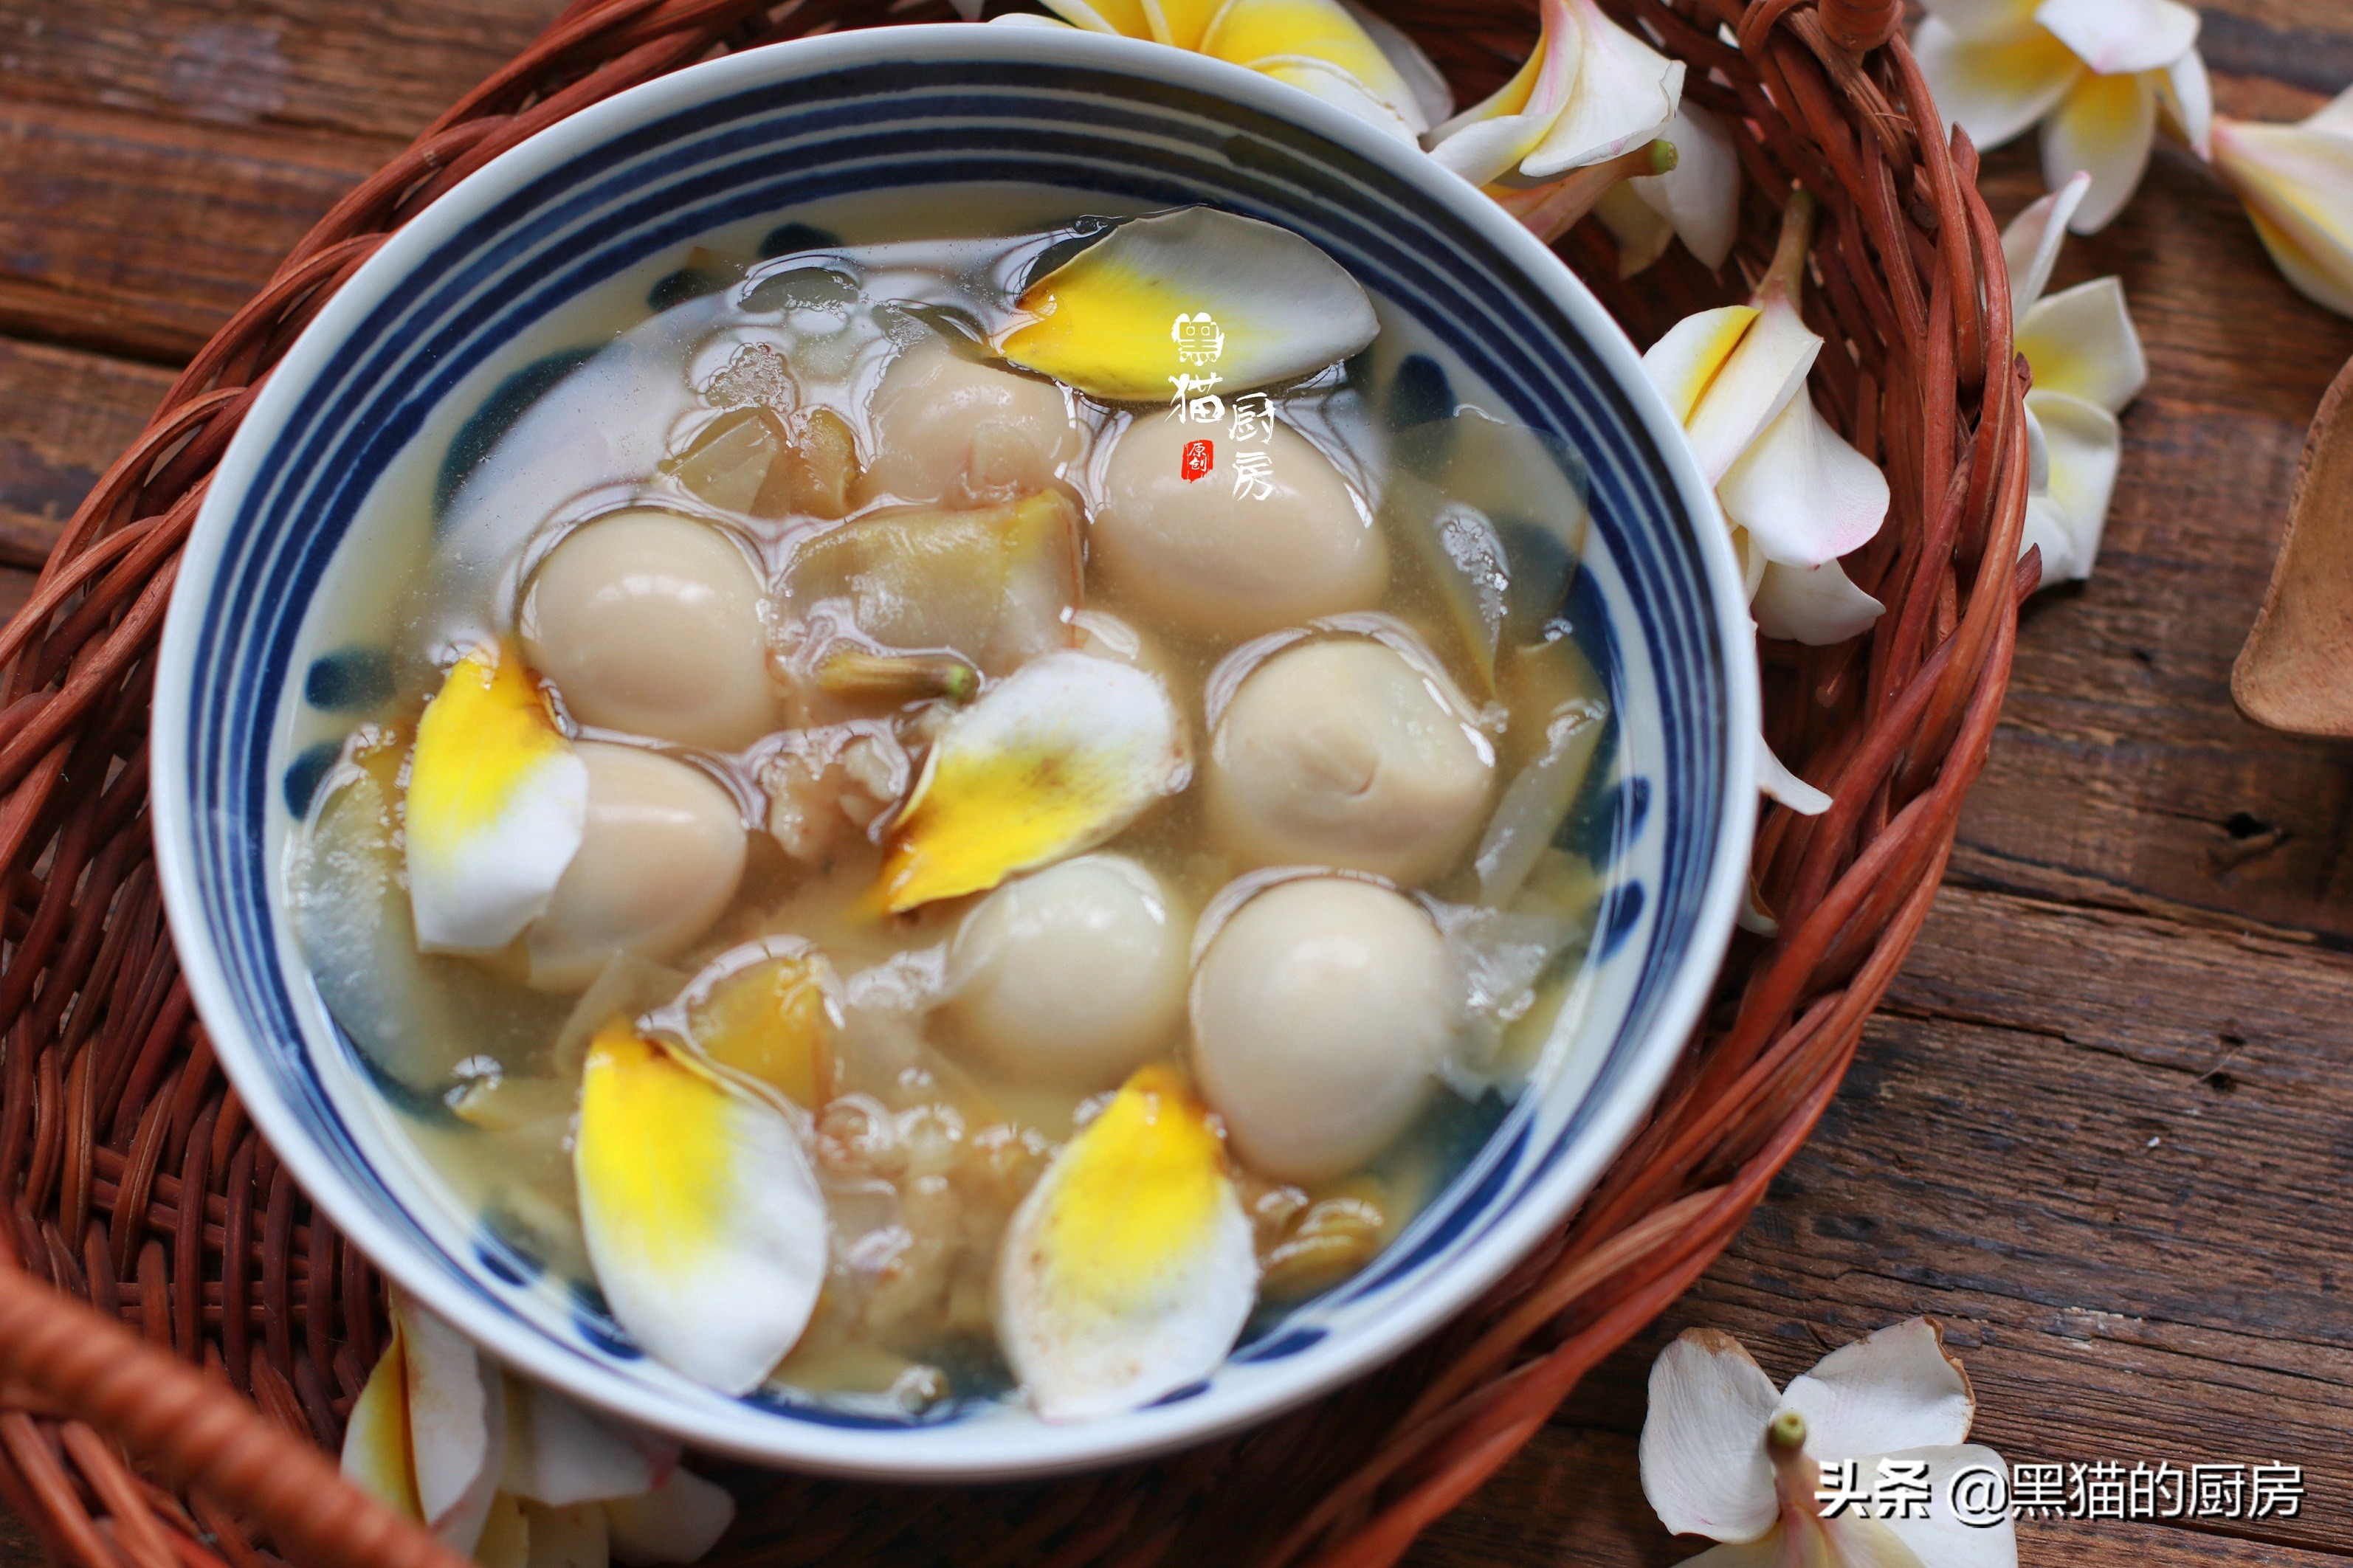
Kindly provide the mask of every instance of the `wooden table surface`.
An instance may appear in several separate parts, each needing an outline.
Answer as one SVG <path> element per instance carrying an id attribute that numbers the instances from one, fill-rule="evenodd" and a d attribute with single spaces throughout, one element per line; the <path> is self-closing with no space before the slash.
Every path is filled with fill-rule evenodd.
<path id="1" fill-rule="evenodd" d="M 2187 154 L 2161 148 L 2135 205 L 2105 235 L 2070 244 L 2058 283 L 2120 273 L 2149 352 L 2151 384 L 2125 418 L 2125 465 L 2096 575 L 2028 606 L 2008 710 L 1934 914 L 1829 1115 L 1731 1249 L 1665 1321 L 1599 1371 L 1518 1460 L 1416 1548 L 1417 1564 L 1672 1563 L 1696 1548 L 1665 1536 L 1640 1495 L 1634 1454 L 1648 1363 L 1666 1336 L 1696 1323 L 1732 1331 L 1783 1381 L 1831 1348 L 1914 1312 L 1941 1317 L 1981 1400 L 1977 1436 L 2018 1461 L 2300 1465 L 2306 1496 L 2296 1517 L 2173 1524 L 2031 1520 L 2019 1528 L 2026 1563 L 2308 1564 L 2353 1554 L 2353 749 L 2261 731 L 2231 708 L 2227 673 L 2266 584 L 2306 419 L 2353 344 L 2353 327 L 2295 297 L 2272 270 L 2237 206 Z M 20 605 L 50 538 L 194 352 L 331 203 L 534 33 L 555 0 L 0 0 L 0 613 Z M 2224 112 L 2296 118 L 2353 81 L 2353 7 L 2344 0 L 2236 0 L 2206 9 L 2202 47 Z M 2041 189 L 2030 146 L 1991 158 L 1987 188 L 2003 218 Z"/>

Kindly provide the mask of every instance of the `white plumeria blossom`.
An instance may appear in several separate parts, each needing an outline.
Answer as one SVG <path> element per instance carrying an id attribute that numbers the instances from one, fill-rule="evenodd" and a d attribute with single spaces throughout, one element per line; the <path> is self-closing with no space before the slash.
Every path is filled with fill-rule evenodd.
<path id="1" fill-rule="evenodd" d="M 2095 562 L 2120 462 L 2121 435 L 2116 416 L 2147 382 L 2147 362 L 2116 278 L 2099 279 L 2046 297 L 2045 290 L 2068 226 L 2069 215 L 2085 197 L 2093 179 L 2080 174 L 2021 213 L 2002 236 L 2017 322 L 2013 340 L 2032 371 L 2032 387 L 2025 398 L 2030 458 L 2030 494 L 2021 549 L 2041 548 L 2043 585 L 2088 577 Z"/>
<path id="2" fill-rule="evenodd" d="M 2263 242 L 2284 275 L 2300 292 L 2331 310 L 2353 317 L 2353 89 L 2308 118 L 2295 124 L 2253 123 L 2217 118 L 2211 134 L 2211 162 L 2216 171 L 2241 198 Z"/>
<path id="3" fill-rule="evenodd" d="M 1604 194 L 1593 210 L 1620 244 L 1620 277 L 1632 277 L 1657 260 L 1675 237 L 1711 271 L 1722 268 L 1736 238 L 1740 170 L 1736 151 L 1720 120 L 1701 106 L 1685 101 L 1656 136 L 1676 147 L 1677 165 L 1663 174 L 1631 177 Z"/>
<path id="4" fill-rule="evenodd" d="M 1649 1410 L 1639 1445 L 1643 1492 L 1669 1531 L 1710 1537 L 1720 1543 L 1685 1564 L 1725 1568 L 2016 1568 L 2015 1529 L 2007 1512 L 1983 1525 L 1963 1520 L 1951 1503 L 1954 1479 L 1976 1468 L 1998 1473 L 2007 1496 L 2007 1466 L 1994 1449 L 1965 1442 L 1975 1413 L 1975 1400 L 1963 1368 L 1944 1351 L 1938 1326 L 1916 1317 L 1833 1352 L 1780 1392 L 1733 1337 L 1710 1328 L 1687 1331 L 1662 1352 L 1650 1377 Z M 1867 1505 L 1844 1507 L 1831 1517 L 1820 1498 L 1823 1467 L 1852 1464 L 1854 1489 L 1869 1491 L 1883 1473 L 1925 1475 L 1929 1493 L 1924 1511 Z"/>
<path id="5" fill-rule="evenodd" d="M 2094 233 L 2116 216 L 2138 185 L 2149 158 L 2160 110 L 2184 142 L 2205 156 L 2211 122 L 2211 84 L 2197 47 L 2199 12 L 2177 0 L 1923 0 L 1928 13 L 1913 39 L 1917 60 L 1941 112 L 1985 150 L 2000 145 L 2040 123 L 2046 184 L 2055 192 L 2078 172 L 2091 174 L 2091 185 L 2072 216 L 2075 233 Z"/>

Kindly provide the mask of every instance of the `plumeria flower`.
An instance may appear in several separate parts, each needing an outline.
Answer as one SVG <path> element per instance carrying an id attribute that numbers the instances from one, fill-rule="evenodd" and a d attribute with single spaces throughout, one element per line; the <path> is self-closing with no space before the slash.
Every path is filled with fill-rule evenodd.
<path id="1" fill-rule="evenodd" d="M 1871 541 L 1883 523 L 1891 496 L 1883 473 L 1833 430 L 1806 394 L 1807 377 L 1824 341 L 1803 323 L 1799 304 L 1816 203 L 1800 189 L 1788 196 L 1777 257 L 1748 304 L 1698 312 L 1672 328 L 1644 356 L 1644 367 L 1683 425 L 1729 524 L 1758 628 L 1765 636 L 1821 646 L 1844 641 L 1868 629 L 1884 607 L 1849 581 L 1838 559 Z M 1829 797 L 1794 776 L 1765 748 L 1760 751 L 1760 775 L 1767 794 L 1809 816 L 1828 808 Z"/>
<path id="2" fill-rule="evenodd" d="M 2338 313 L 2353 317 L 2353 89 L 2295 125 L 2256 123 L 2217 118 L 2211 131 L 2211 162 L 2216 171 L 2241 198 L 2264 246 L 2289 281 L 2310 299 Z"/>
<path id="3" fill-rule="evenodd" d="M 2041 547 L 2043 584 L 2088 578 L 2096 557 L 2121 457 L 2118 415 L 2147 381 L 2147 363 L 2117 278 L 2102 278 L 2047 297 L 2043 295 L 2073 210 L 2094 181 L 2080 174 L 2021 213 L 2004 233 L 2003 241 L 2018 322 L 2013 340 L 2032 371 L 2032 386 L 2025 398 L 2030 454 L 2030 494 L 2022 547 Z"/>
<path id="4" fill-rule="evenodd" d="M 1452 112 L 1452 97 L 1440 73 L 1402 30 L 1348 0 L 1041 0 L 1054 17 L 1011 12 L 994 18 L 995 25 L 1071 27 L 1172 46 L 1250 68 L 1308 92 L 1402 140 L 1412 142 Z"/>
<path id="5" fill-rule="evenodd" d="M 1915 1317 L 1832 1352 L 1779 1393 L 1741 1344 L 1718 1330 L 1691 1329 L 1669 1345 L 1653 1365 L 1640 1452 L 1642 1489 L 1669 1531 L 1709 1537 L 1721 1543 L 1687 1561 L 1690 1568 L 2016 1568 L 2016 1535 L 2007 1510 L 1987 1507 L 1993 1495 L 2008 1498 L 2007 1467 L 1994 1449 L 1965 1443 L 1976 1405 L 1964 1369 L 1944 1349 L 1938 1326 Z"/>
<path id="6" fill-rule="evenodd" d="M 2071 219 L 2075 233 L 2095 233 L 2122 211 L 2146 170 L 2160 111 L 2183 141 L 2205 155 L 2211 116 L 2211 86 L 2195 45 L 2200 26 L 2199 12 L 2177 0 L 1924 0 L 1928 14 L 1913 39 L 1918 62 L 1942 114 L 1966 130 L 1979 148 L 1994 148 L 2040 122 L 2046 184 L 2054 192 L 2076 173 L 2090 173 L 2093 184 Z"/>
<path id="7" fill-rule="evenodd" d="M 1722 266 L 1736 233 L 1738 163 L 1729 137 L 1707 111 L 1681 103 L 1685 68 L 1604 16 L 1594 0 L 1543 0 L 1539 42 L 1518 73 L 1488 99 L 1431 131 L 1424 140 L 1438 162 L 1483 188 L 1546 240 L 1556 237 L 1625 178 L 1624 196 L 1609 196 L 1609 222 L 1633 272 L 1649 264 L 1675 234 L 1711 268 Z M 1672 155 L 1646 152 L 1656 141 L 1667 142 Z"/>

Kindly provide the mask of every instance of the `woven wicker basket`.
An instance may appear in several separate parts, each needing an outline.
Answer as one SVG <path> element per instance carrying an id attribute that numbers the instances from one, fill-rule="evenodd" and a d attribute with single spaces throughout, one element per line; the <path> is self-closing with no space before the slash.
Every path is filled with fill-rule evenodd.
<path id="1" fill-rule="evenodd" d="M 1628 286 L 1598 225 L 1573 230 L 1563 250 L 1641 343 L 1688 311 L 1743 298 L 1771 251 L 1781 193 L 1799 182 L 1822 203 L 1805 313 L 1827 341 L 1810 390 L 1833 424 L 1887 469 L 1894 500 L 1887 528 L 1847 566 L 1889 609 L 1868 638 L 1829 649 L 1766 646 L 1767 710 L 1776 750 L 1837 800 L 1822 817 L 1767 813 L 1755 861 L 1779 936 L 1737 942 L 1711 1014 L 1645 1128 L 1567 1226 L 1453 1325 L 1377 1375 L 1248 1436 L 1166 1461 L 1048 1485 L 925 1491 L 784 1479 L 765 1483 L 754 1552 L 762 1563 L 1113 1565 L 1384 1565 L 1511 1457 L 1588 1370 L 1686 1289 L 1727 1241 L 1820 1116 L 1928 909 L 1999 711 L 2030 566 L 2015 563 L 2029 480 L 2006 274 L 1966 138 L 1946 136 L 1886 0 L 1602 0 L 1690 64 L 1688 92 L 1732 126 L 1747 176 L 1740 247 L 1720 278 L 1679 250 Z M 453 1562 L 436 1543 L 342 1484 L 329 1456 L 383 1336 L 380 1285 L 253 1131 L 192 1013 L 160 910 L 145 812 L 151 660 L 178 552 L 216 463 L 271 363 L 386 233 L 504 148 L 599 99 L 721 50 L 856 23 L 947 19 L 944 0 L 578 0 L 539 40 L 337 205 L 184 373 L 145 435 L 110 469 L 64 531 L 31 602 L 0 634 L 0 869 L 7 896 L 0 1006 L 0 1499 L 74 1568 L 256 1568 L 275 1559 L 383 1568 Z M 1492 89 L 1534 43 L 1531 0 L 1387 0 L 1465 96 Z"/>

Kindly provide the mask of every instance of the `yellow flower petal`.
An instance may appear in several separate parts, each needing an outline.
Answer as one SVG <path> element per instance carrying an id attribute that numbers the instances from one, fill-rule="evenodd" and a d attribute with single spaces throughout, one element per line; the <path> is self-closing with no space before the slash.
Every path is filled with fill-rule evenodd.
<path id="1" fill-rule="evenodd" d="M 2263 242 L 2291 283 L 2317 302 L 2342 314 L 2353 315 L 2353 93 L 2348 94 L 2299 125 L 2272 125 L 2216 119 L 2211 135 L 2214 167 L 2243 201 Z"/>
<path id="2" fill-rule="evenodd" d="M 1519 172 L 1533 179 L 1550 179 L 1572 169 L 1602 163 L 1651 141 L 1669 124 L 1680 102 L 1685 69 L 1683 62 L 1668 58 L 1603 15 L 1594 0 L 1569 0 L 1567 14 L 1578 31 L 1577 75 L 1566 103 L 1536 147 L 1523 159 Z"/>
<path id="3" fill-rule="evenodd" d="M 1676 323 L 1642 356 L 1646 374 L 1666 399 L 1679 423 L 1688 425 L 1700 402 L 1760 314 L 1755 306 L 1736 305 L 1695 313 Z"/>
<path id="4" fill-rule="evenodd" d="M 816 1110 L 830 1097 L 833 1040 L 839 1027 L 833 969 L 815 949 L 789 945 L 790 939 L 773 939 L 769 944 L 718 960 L 715 977 L 699 983 L 685 1000 L 687 1039 L 715 1064 L 776 1090 L 805 1109 Z"/>
<path id="5" fill-rule="evenodd" d="M 1391 136 L 1418 146 L 1417 132 L 1392 107 L 1377 99 L 1344 71 L 1318 60 L 1298 58 L 1261 61 L 1253 68 L 1261 74 L 1298 89 L 1345 111 Z"/>
<path id="6" fill-rule="evenodd" d="M 1221 1140 L 1204 1108 L 1176 1074 L 1157 1066 L 1139 1069 L 1099 1116 L 1066 1145 L 1014 1215 L 1000 1255 L 996 1320 L 1005 1353 L 1041 1415 L 1050 1420 L 1083 1418 L 1132 1409 L 1209 1374 L 1222 1360 L 1246 1321 L 1255 1298 L 1257 1269 L 1250 1226 L 1227 1169 Z"/>
<path id="7" fill-rule="evenodd" d="M 2155 137 L 2157 94 L 2148 76 L 2085 76 L 2076 80 L 2042 132 L 2042 153 L 2046 184 L 2055 191 L 2077 172 L 2090 172 L 2093 181 L 2068 226 L 2076 234 L 2096 233 L 2119 214 L 2138 185 L 2147 163 Z"/>
<path id="8" fill-rule="evenodd" d="M 2084 72 L 2079 58 L 2046 29 L 2030 25 L 2021 31 L 1973 41 L 1933 15 L 1922 23 L 1912 40 L 1915 57 L 1940 111 L 1948 121 L 1964 128 L 1979 147 L 1989 149 L 2013 139 L 2051 112 Z"/>
<path id="9" fill-rule="evenodd" d="M 1803 396 L 1806 378 L 1823 341 L 1808 328 L 1786 293 L 1769 284 L 1756 302 L 1760 313 L 1701 396 L 1687 421 L 1687 429 L 1702 469 L 1712 483 L 1720 481 L 1754 440 L 1796 399 Z"/>
<path id="10" fill-rule="evenodd" d="M 2144 353 L 2126 307 L 2120 279 L 2113 277 L 2095 279 L 2045 298 L 2025 314 L 2015 333 L 2015 347 L 2028 358 L 2036 389 L 2069 394 L 2117 414 L 2147 382 L 2147 369 Z"/>
<path id="11" fill-rule="evenodd" d="M 354 1402 L 347 1422 L 341 1458 L 342 1471 L 362 1489 L 409 1520 L 423 1521 L 409 1439 L 406 1359 L 400 1326 L 396 1317 L 389 1342 Z"/>
<path id="12" fill-rule="evenodd" d="M 649 1353 L 692 1379 L 733 1394 L 754 1388 L 797 1341 L 814 1307 L 828 1263 L 826 1215 L 808 1159 L 783 1112 L 756 1097 L 722 1083 L 617 1018 L 599 1030 L 587 1050 L 575 1162 L 584 1237 L 600 1287 L 617 1321 Z"/>
<path id="13" fill-rule="evenodd" d="M 1141 0 L 1040 0 L 1047 7 L 1073 26 L 1111 36 L 1149 40 L 1155 36 Z"/>
<path id="14" fill-rule="evenodd" d="M 1346 271 L 1309 241 L 1275 226 L 1199 206 L 1128 222 L 1027 289 L 1018 303 L 1029 319 L 1002 336 L 996 348 L 1008 359 L 1108 400 L 1163 402 L 1172 396 L 1178 376 L 1211 377 L 1221 396 L 1302 376 L 1349 357 L 1371 341 L 1378 327 L 1368 297 Z M 1185 361 L 1176 330 L 1176 317 L 1207 313 L 1223 331 L 1222 352 L 1209 364 Z"/>
<path id="15" fill-rule="evenodd" d="M 1376 43 L 1336 0 L 1226 0 L 1199 40 L 1200 53 L 1261 70 L 1272 62 L 1314 61 L 1337 69 L 1419 132 L 1419 110 L 1412 89 Z"/>
<path id="16" fill-rule="evenodd" d="M 1491 97 L 1436 128 L 1429 138 L 1431 154 L 1438 162 L 1475 184 L 1486 185 L 1516 168 L 1542 142 L 1568 100 L 1578 64 L 1577 27 L 1567 0 L 1541 0 L 1542 30 L 1537 44 L 1519 71 Z"/>
<path id="17" fill-rule="evenodd" d="M 1157 41 L 1187 50 L 1198 50 L 1223 0 L 1142 0 L 1140 7 L 1148 22 L 1149 36 Z"/>
<path id="18" fill-rule="evenodd" d="M 487 951 L 502 947 L 546 909 L 555 887 L 578 849 L 586 822 L 587 773 L 570 743 L 554 726 L 519 652 L 482 647 L 461 657 L 419 721 L 406 807 L 406 860 L 418 944 L 426 951 Z"/>
<path id="19" fill-rule="evenodd" d="M 1155 800 L 1183 789 L 1189 774 L 1180 721 L 1161 680 L 1146 670 L 1076 652 L 1059 652 L 1038 658 L 993 688 L 949 724 L 934 745 L 906 807 L 892 832 L 878 892 L 884 908 L 896 914 L 931 901 L 990 889 L 1013 873 L 1083 852 L 1116 834 Z"/>

